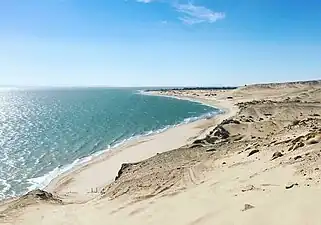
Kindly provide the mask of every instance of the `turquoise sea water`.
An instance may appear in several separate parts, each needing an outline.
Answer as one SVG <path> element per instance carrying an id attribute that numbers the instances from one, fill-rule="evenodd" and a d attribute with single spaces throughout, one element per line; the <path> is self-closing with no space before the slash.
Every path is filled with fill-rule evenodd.
<path id="1" fill-rule="evenodd" d="M 163 131 L 172 126 L 183 123 L 188 123 L 201 117 L 217 115 L 218 110 L 198 103 L 162 97 L 143 95 L 134 89 L 72 88 L 74 89 L 10 90 L 0 90 L 0 199 L 22 194 L 31 189 L 47 185 L 51 179 L 78 164 L 89 160 L 93 155 L 97 155 L 132 138 Z"/>

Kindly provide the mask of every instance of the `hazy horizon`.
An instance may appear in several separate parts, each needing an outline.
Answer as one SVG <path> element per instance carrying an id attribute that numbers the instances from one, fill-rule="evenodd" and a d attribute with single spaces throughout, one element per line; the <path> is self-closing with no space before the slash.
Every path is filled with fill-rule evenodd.
<path id="1" fill-rule="evenodd" d="M 321 81 L 321 79 L 311 79 L 309 80 L 289 80 L 282 82 L 274 81 L 276 82 L 269 82 L 271 83 L 266 82 L 252 83 L 239 85 L 235 86 L 231 85 L 210 85 L 190 86 L 114 86 L 102 85 L 82 86 L 81 85 L 77 86 L 70 85 L 68 86 L 47 86 L 35 85 L 31 86 L 7 85 L 0 85 L 0 88 L 199 88 L 197 87 L 204 88 L 208 88 L 225 87 L 229 88 L 246 86 L 246 85 L 267 84 L 289 83 L 301 82 L 320 81 Z"/>

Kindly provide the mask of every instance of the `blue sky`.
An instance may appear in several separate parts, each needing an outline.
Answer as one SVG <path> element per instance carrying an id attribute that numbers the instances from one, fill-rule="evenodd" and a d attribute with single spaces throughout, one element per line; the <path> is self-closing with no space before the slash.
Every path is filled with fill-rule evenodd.
<path id="1" fill-rule="evenodd" d="M 316 0 L 170 0 L 11 0 L 0 2 L 0 85 L 83 86 L 186 86 L 239 85 L 251 83 L 293 80 L 321 79 L 321 2 Z"/>

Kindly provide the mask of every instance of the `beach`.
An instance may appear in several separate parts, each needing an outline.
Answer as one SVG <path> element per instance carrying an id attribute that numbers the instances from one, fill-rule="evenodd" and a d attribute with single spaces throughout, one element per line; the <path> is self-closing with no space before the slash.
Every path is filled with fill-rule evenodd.
<path id="1" fill-rule="evenodd" d="M 188 123 L 204 118 L 208 118 L 220 112 L 218 109 L 200 103 L 156 96 L 142 94 L 135 88 L 124 89 L 118 88 L 54 88 L 52 89 L 26 89 L 0 92 L 0 98 L 4 99 L 0 104 L 2 110 L 0 114 L 2 121 L 0 125 L 1 152 L 0 163 L 0 201 L 7 198 L 20 196 L 33 189 L 46 187 L 53 179 L 89 161 L 94 160 L 99 156 L 126 143 L 132 143 L 140 138 L 163 132 L 169 128 Z M 14 103 L 21 102 L 20 106 Z"/>
<path id="2" fill-rule="evenodd" d="M 122 163 L 132 163 L 141 161 L 153 156 L 156 154 L 175 149 L 192 142 L 195 138 L 205 134 L 209 128 L 236 113 L 236 109 L 227 102 L 202 101 L 201 99 L 191 98 L 184 99 L 204 103 L 219 108 L 225 111 L 223 114 L 217 115 L 212 118 L 199 120 L 188 124 L 183 124 L 179 126 L 158 134 L 142 137 L 137 140 L 130 141 L 117 148 L 112 149 L 99 157 L 95 158 L 89 162 L 77 167 L 54 180 L 45 188 L 47 191 L 52 192 L 67 199 L 67 201 L 71 199 L 78 201 L 87 201 L 95 197 L 99 194 L 103 187 L 112 182 L 115 178 L 120 168 Z M 108 171 L 108 173 L 101 173 L 101 171 Z M 96 177 L 92 175 L 96 173 Z"/>
<path id="3" fill-rule="evenodd" d="M 212 118 L 204 119 L 172 128 L 164 132 L 131 141 L 65 173 L 52 181 L 43 191 L 31 192 L 24 196 L 6 201 L 0 204 L 0 224 L 7 224 L 134 224 L 251 224 L 320 224 L 318 205 L 321 199 L 320 181 L 321 145 L 321 81 L 250 85 L 233 90 L 170 90 L 154 91 L 149 94 L 166 96 L 196 101 L 219 108 L 225 112 Z"/>

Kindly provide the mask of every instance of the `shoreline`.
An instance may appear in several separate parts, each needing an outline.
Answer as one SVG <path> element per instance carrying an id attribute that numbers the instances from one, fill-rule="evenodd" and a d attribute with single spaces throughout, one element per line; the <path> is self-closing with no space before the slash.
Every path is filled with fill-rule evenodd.
<path id="1" fill-rule="evenodd" d="M 208 118 L 201 118 L 191 122 L 178 124 L 161 132 L 138 137 L 131 140 L 126 141 L 119 146 L 105 150 L 100 154 L 87 157 L 93 157 L 85 162 L 75 166 L 52 179 L 43 189 L 60 196 L 64 196 L 68 199 L 70 198 L 74 200 L 82 201 L 86 201 L 95 197 L 98 191 L 113 181 L 123 163 L 132 163 L 141 161 L 149 158 L 158 153 L 165 152 L 189 144 L 194 140 L 205 135 L 207 131 L 221 121 L 231 116 L 236 112 L 233 108 L 234 104 L 227 104 L 227 101 L 222 102 L 216 101 L 208 101 L 205 99 L 188 97 L 180 98 L 169 95 L 163 95 L 155 93 L 148 93 L 148 95 L 173 98 L 180 100 L 187 101 L 196 102 L 219 110 L 217 114 Z M 91 173 L 98 173 L 104 168 L 110 171 L 104 180 L 98 179 L 94 180 L 90 178 L 90 182 L 86 182 Z M 156 146 L 163 140 L 169 138 L 177 139 L 168 143 L 168 145 L 160 148 Z M 156 149 L 152 151 L 145 151 L 146 146 Z M 113 166 L 105 165 L 109 163 Z M 85 177 L 81 176 L 86 173 Z M 92 185 L 85 185 L 89 183 Z"/>
<path id="2" fill-rule="evenodd" d="M 147 132 L 147 134 L 137 135 L 122 141 L 111 147 L 77 159 L 70 163 L 54 169 L 48 173 L 38 177 L 30 178 L 30 185 L 27 192 L 37 189 L 42 189 L 51 192 L 55 192 L 60 183 L 60 180 L 78 173 L 92 164 L 98 163 L 110 158 L 127 149 L 140 144 L 156 139 L 164 134 L 171 137 L 175 136 L 175 132 L 176 130 L 184 132 L 185 129 L 193 129 L 194 127 L 198 127 L 217 119 L 227 113 L 226 109 L 223 110 L 218 104 L 212 102 L 210 103 L 203 99 L 199 99 L 184 97 L 180 98 L 175 96 L 144 92 L 143 90 L 137 93 L 143 95 L 148 95 L 166 98 L 172 98 L 183 101 L 187 101 L 207 106 L 216 110 L 218 112 L 207 116 L 208 112 L 197 117 L 190 117 L 185 119 L 192 119 L 192 121 L 185 122 L 185 120 L 177 124 L 171 125 L 167 127 L 153 131 L 152 133 Z M 191 133 L 193 134 L 185 138 L 187 139 L 179 143 L 181 144 L 176 144 L 171 147 L 158 151 L 157 153 L 168 151 L 185 145 L 191 142 L 190 138 L 194 139 L 202 135 L 205 131 L 201 131 L 201 133 L 197 132 Z M 21 194 L 19 195 L 5 198 L 0 201 L 1 203 L 13 200 L 19 198 L 25 194 Z M 147 155 L 143 158 L 136 161 L 144 160 L 154 155 Z M 31 180 L 43 179 L 44 181 L 38 183 Z M 119 162 L 118 168 L 120 168 L 123 162 Z M 118 174 L 115 171 L 113 178 Z M 62 170 L 57 172 L 57 176 L 55 173 L 56 170 Z M 109 183 L 113 181 L 114 180 L 110 180 Z M 52 177 L 49 176 L 53 173 Z"/>
<path id="3" fill-rule="evenodd" d="M 75 168 L 81 167 L 86 164 L 89 163 L 96 158 L 109 152 L 128 145 L 132 143 L 138 142 L 142 139 L 154 136 L 167 131 L 170 129 L 174 129 L 177 127 L 182 126 L 202 120 L 210 119 L 222 113 L 218 108 L 212 107 L 217 109 L 218 113 L 209 113 L 203 114 L 198 117 L 191 117 L 187 118 L 181 122 L 173 125 L 168 125 L 162 128 L 155 130 L 151 130 L 143 134 L 135 135 L 129 138 L 125 139 L 106 149 L 98 151 L 90 155 L 85 156 L 80 158 L 78 158 L 71 163 L 64 165 L 60 167 L 57 167 L 48 173 L 42 176 L 28 179 L 31 183 L 35 183 L 27 189 L 31 191 L 35 189 L 44 189 L 55 179 L 62 175 L 71 171 Z M 50 176 L 50 174 L 54 174 L 55 170 L 59 170 L 57 175 Z M 38 183 L 32 180 L 42 180 L 46 180 Z M 49 179 L 51 181 L 45 181 Z M 179 99 L 182 100 L 184 99 Z M 183 100 L 186 101 L 188 100 Z"/>
<path id="4" fill-rule="evenodd" d="M 102 155 L 107 154 L 111 151 L 116 151 L 117 149 L 125 147 L 125 146 L 134 144 L 136 142 L 140 142 L 142 139 L 154 136 L 172 129 L 202 120 L 210 119 L 219 115 L 223 113 L 220 109 L 215 107 L 211 105 L 206 105 L 218 111 L 216 112 L 212 112 L 203 114 L 197 117 L 190 117 L 185 119 L 181 122 L 176 124 L 166 126 L 162 128 L 155 130 L 151 130 L 143 134 L 133 136 L 127 139 L 125 139 L 106 149 L 98 151 L 90 155 L 79 158 L 75 160 L 71 163 L 58 167 L 46 174 L 42 176 L 28 179 L 30 183 L 34 183 L 28 188 L 28 192 L 37 189 L 46 189 L 50 184 L 54 180 L 58 178 L 63 175 L 67 174 L 77 168 L 84 166 L 86 164 L 90 164 L 94 160 Z M 202 102 L 185 99 L 174 98 L 176 99 L 185 101 L 196 102 L 205 105 Z M 50 175 L 55 173 L 55 170 L 59 170 L 56 175 L 50 176 Z M 32 180 L 45 180 L 39 183 Z M 167 97 L 171 98 L 171 96 L 158 96 L 161 97 Z M 20 196 L 16 196 L 12 198 L 19 197 Z"/>

